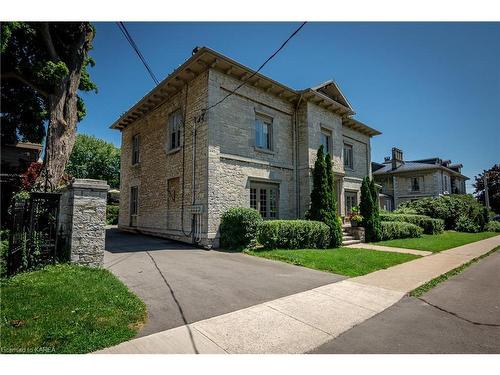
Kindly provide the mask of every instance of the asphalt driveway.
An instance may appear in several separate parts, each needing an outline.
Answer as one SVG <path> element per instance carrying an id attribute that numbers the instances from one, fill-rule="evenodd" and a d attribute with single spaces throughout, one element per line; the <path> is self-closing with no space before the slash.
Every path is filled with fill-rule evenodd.
<path id="1" fill-rule="evenodd" d="M 146 303 L 148 310 L 148 321 L 138 336 L 143 336 L 223 314 L 345 279 L 344 276 L 327 273 L 238 253 L 228 253 L 214 250 L 208 251 L 195 248 L 189 245 L 159 238 L 122 232 L 115 228 L 107 230 L 106 239 L 105 267 L 111 271 L 118 277 Z"/>

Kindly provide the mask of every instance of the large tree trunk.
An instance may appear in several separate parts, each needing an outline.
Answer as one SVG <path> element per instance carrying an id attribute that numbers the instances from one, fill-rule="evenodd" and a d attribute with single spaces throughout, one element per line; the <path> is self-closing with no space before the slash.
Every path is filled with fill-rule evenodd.
<path id="1" fill-rule="evenodd" d="M 90 47 L 93 36 L 93 31 L 89 23 L 82 23 L 81 28 L 81 35 L 76 42 L 73 49 L 73 55 L 65 62 L 69 70 L 69 74 L 56 88 L 49 96 L 49 105 L 50 113 L 46 143 L 44 162 L 48 180 L 53 188 L 57 187 L 60 183 L 64 174 L 65 166 L 68 161 L 76 139 L 76 127 L 78 119 L 77 104 L 77 92 L 80 82 L 81 70 Z"/>

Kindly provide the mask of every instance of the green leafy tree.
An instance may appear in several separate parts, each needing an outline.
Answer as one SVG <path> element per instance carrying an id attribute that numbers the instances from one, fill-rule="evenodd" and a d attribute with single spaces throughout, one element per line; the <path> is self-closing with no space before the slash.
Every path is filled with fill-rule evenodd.
<path id="1" fill-rule="evenodd" d="M 111 187 L 115 188 L 119 187 L 120 169 L 120 149 L 109 143 L 103 140 L 90 135 L 82 134 L 77 134 L 75 144 L 66 167 L 66 172 L 76 178 L 88 178 L 93 179 L 106 180 Z"/>
<path id="2" fill-rule="evenodd" d="M 485 203 L 485 196 L 484 173 L 488 174 L 487 175 L 487 179 L 488 191 L 490 207 L 495 213 L 500 214 L 500 164 L 494 164 L 490 169 L 475 177 L 475 182 L 472 184 L 475 189 L 475 193 L 476 199 L 484 205 Z"/>
<path id="3" fill-rule="evenodd" d="M 96 91 L 97 87 L 90 79 L 87 66 L 93 66 L 94 62 L 88 55 L 95 32 L 90 22 L 3 22 L 1 26 L 1 41 L 0 46 L 1 62 L 1 129 L 2 143 L 13 143 L 20 140 L 40 143 L 46 137 L 44 159 L 44 164 L 49 174 L 50 181 L 55 187 L 61 180 L 75 140 L 76 134 L 76 124 L 85 116 L 86 110 L 82 98 L 78 95 L 78 91 Z"/>

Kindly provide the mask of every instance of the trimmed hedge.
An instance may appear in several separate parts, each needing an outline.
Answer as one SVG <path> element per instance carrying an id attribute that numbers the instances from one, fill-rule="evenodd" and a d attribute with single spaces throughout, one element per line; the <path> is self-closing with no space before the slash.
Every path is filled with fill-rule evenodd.
<path id="1" fill-rule="evenodd" d="M 220 228 L 221 242 L 221 246 L 228 249 L 233 249 L 241 247 L 247 247 L 255 244 L 259 225 L 263 220 L 261 216 L 257 210 L 249 208 L 238 207 L 240 208 L 231 208 L 222 215 Z"/>
<path id="2" fill-rule="evenodd" d="M 403 238 L 412 238 L 419 237 L 423 234 L 423 229 L 417 225 L 405 222 L 397 221 L 381 221 L 382 233 L 382 240 L 387 240 Z"/>
<path id="3" fill-rule="evenodd" d="M 474 231 L 478 232 L 483 230 L 487 222 L 487 216 L 483 207 L 472 195 L 449 195 L 437 197 L 422 198 L 414 201 L 402 202 L 397 211 L 406 210 L 413 210 L 415 213 L 444 220 L 445 229 L 449 230 L 466 231 Z"/>
<path id="4" fill-rule="evenodd" d="M 417 225 L 423 229 L 423 233 L 428 234 L 438 234 L 444 232 L 444 221 L 441 219 L 434 219 L 424 215 L 408 214 L 395 214 L 381 213 L 380 216 L 381 220 L 387 222 L 392 221 L 405 222 Z"/>
<path id="5" fill-rule="evenodd" d="M 106 210 L 106 224 L 110 225 L 114 225 L 118 224 L 119 210 L 119 205 L 109 204 L 111 205 L 107 205 Z"/>
<path id="6" fill-rule="evenodd" d="M 495 221 L 491 221 L 486 224 L 486 231 L 493 232 L 500 232 L 500 222 Z"/>
<path id="7" fill-rule="evenodd" d="M 330 242 L 330 227 L 324 223 L 318 221 L 300 220 L 273 220 L 262 222 L 259 227 L 258 240 L 265 248 L 273 249 L 276 248 L 290 249 L 307 248 L 327 248 Z"/>

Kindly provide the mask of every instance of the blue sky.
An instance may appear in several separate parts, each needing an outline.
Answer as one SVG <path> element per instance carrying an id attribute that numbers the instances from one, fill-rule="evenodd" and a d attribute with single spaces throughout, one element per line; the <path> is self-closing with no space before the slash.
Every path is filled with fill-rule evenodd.
<path id="1" fill-rule="evenodd" d="M 313 86 L 330 79 L 336 80 L 356 111 L 356 118 L 381 131 L 382 135 L 372 139 L 372 160 L 381 162 L 394 145 L 403 150 L 406 160 L 437 156 L 464 164 L 463 173 L 471 177 L 500 161 L 500 23 L 316 23 L 310 22 L 261 72 L 293 88 L 300 89 Z M 299 23 L 151 23 L 128 23 L 127 27 L 158 78 L 163 79 L 190 56 L 193 47 L 205 45 L 255 69 L 298 27 Z M 91 76 L 100 88 L 98 94 L 84 94 L 88 115 L 78 126 L 78 131 L 100 137 L 120 146 L 120 133 L 108 128 L 117 118 L 152 88 L 154 84 L 144 67 L 126 41 L 115 23 L 96 23 L 97 32 L 92 53 L 97 65 L 91 69 Z"/>

